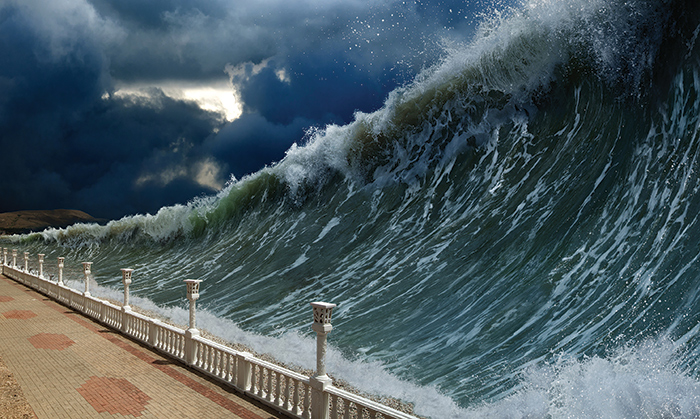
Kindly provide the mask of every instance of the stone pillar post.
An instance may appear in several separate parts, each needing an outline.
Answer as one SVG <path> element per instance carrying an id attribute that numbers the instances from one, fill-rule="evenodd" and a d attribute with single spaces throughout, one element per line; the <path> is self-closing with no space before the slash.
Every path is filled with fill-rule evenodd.
<path id="1" fill-rule="evenodd" d="M 8 250 L 7 248 L 3 248 L 3 265 L 7 265 L 7 258 Z"/>
<path id="2" fill-rule="evenodd" d="M 24 252 L 24 271 L 28 273 L 29 271 L 29 264 L 28 266 L 29 260 L 29 252 Z"/>
<path id="3" fill-rule="evenodd" d="M 236 384 L 238 388 L 242 391 L 247 391 L 251 389 L 252 381 L 252 365 L 249 359 L 252 355 L 247 352 L 241 352 L 236 355 L 237 359 L 237 369 Z"/>
<path id="4" fill-rule="evenodd" d="M 17 251 L 16 249 L 12 249 L 12 256 L 13 260 L 12 264 L 12 268 L 16 269 L 17 265 L 16 266 L 17 255 Z"/>
<path id="5" fill-rule="evenodd" d="M 310 384 L 312 388 L 312 419 L 329 419 L 329 394 L 325 392 L 326 388 L 332 384 L 332 380 L 327 376 L 325 364 L 326 347 L 327 334 L 331 332 L 333 328 L 331 322 L 332 311 L 336 304 L 320 302 L 314 302 L 310 304 L 313 308 L 313 320 L 312 328 L 317 334 L 317 360 L 316 375 L 310 378 Z"/>
<path id="6" fill-rule="evenodd" d="M 128 312 L 130 312 L 129 299 L 129 286 L 132 281 L 132 275 L 133 269 L 121 269 L 122 274 L 123 278 L 122 279 L 124 287 L 124 303 L 122 307 L 122 316 L 121 329 L 124 333 L 128 333 L 130 326 L 130 317 Z"/>
<path id="7" fill-rule="evenodd" d="M 129 286 L 132 282 L 132 275 L 133 269 L 121 269 L 122 274 L 123 278 L 122 279 L 124 287 L 124 303 L 122 308 L 126 310 L 130 310 L 129 301 Z"/>
<path id="8" fill-rule="evenodd" d="M 65 258 L 63 257 L 58 257 L 58 285 L 64 285 L 63 282 L 63 274 L 64 262 Z"/>
<path id="9" fill-rule="evenodd" d="M 85 281 L 85 290 L 83 295 L 87 297 L 91 296 L 90 295 L 89 290 L 89 281 L 91 274 L 91 268 L 92 262 L 82 262 L 83 267 L 84 271 Z"/>
<path id="10" fill-rule="evenodd" d="M 185 358 L 187 363 L 191 365 L 195 365 L 197 358 L 196 349 L 193 340 L 193 336 L 199 336 L 200 334 L 196 327 L 196 301 L 199 297 L 199 287 L 202 280 L 189 279 L 184 280 L 187 286 L 187 297 L 189 301 L 189 327 L 186 331 L 185 336 Z"/>
<path id="11" fill-rule="evenodd" d="M 43 279 L 44 277 L 43 272 L 43 268 L 44 258 L 45 254 L 38 254 L 39 268 L 39 278 Z"/>
<path id="12" fill-rule="evenodd" d="M 188 279 L 183 281 L 187 284 L 187 297 L 190 303 L 189 310 L 189 330 L 196 330 L 196 301 L 199 297 L 199 287 L 202 280 Z"/>

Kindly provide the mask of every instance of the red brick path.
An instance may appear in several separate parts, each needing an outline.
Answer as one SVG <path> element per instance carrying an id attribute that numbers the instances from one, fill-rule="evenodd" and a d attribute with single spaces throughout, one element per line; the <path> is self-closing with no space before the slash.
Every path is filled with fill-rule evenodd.
<path id="1" fill-rule="evenodd" d="M 29 338 L 29 342 L 37 349 L 62 350 L 67 348 L 75 343 L 75 342 L 66 336 L 62 334 L 58 334 L 40 333 Z"/>
<path id="2" fill-rule="evenodd" d="M 25 320 L 33 318 L 37 316 L 38 315 L 33 312 L 28 310 L 11 310 L 13 311 L 9 311 L 2 313 L 4 318 L 9 319 L 16 319 Z"/>
<path id="3" fill-rule="evenodd" d="M 98 413 L 107 412 L 111 414 L 132 415 L 136 417 L 141 416 L 147 404 L 152 399 L 126 379 L 93 376 L 77 390 L 95 409 Z"/>

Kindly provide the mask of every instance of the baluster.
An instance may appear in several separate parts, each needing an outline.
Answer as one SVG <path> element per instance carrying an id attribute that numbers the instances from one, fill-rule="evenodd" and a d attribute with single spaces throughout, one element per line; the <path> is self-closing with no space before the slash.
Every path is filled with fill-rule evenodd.
<path id="1" fill-rule="evenodd" d="M 350 419 L 350 405 L 351 403 L 349 399 L 343 399 L 344 403 L 344 419 Z"/>
<path id="2" fill-rule="evenodd" d="M 300 401 L 300 381 L 293 379 L 294 386 L 293 390 L 293 407 L 292 412 L 296 415 L 297 415 L 301 414 Z"/>
<path id="3" fill-rule="evenodd" d="M 193 366 L 201 368 L 203 364 L 202 356 L 204 351 L 202 343 L 198 341 L 194 341 L 196 342 L 193 342 L 192 350 L 194 351 L 193 356 Z"/>
<path id="4" fill-rule="evenodd" d="M 310 398 L 311 394 L 310 387 L 305 385 L 303 387 L 304 393 L 304 397 L 303 418 L 308 419 L 310 418 Z"/>
<path id="5" fill-rule="evenodd" d="M 201 366 L 203 362 L 201 358 L 202 356 L 203 349 L 201 345 L 201 342 L 194 341 L 193 340 L 191 349 L 193 352 L 193 361 L 192 366 L 201 368 Z"/>
<path id="6" fill-rule="evenodd" d="M 276 385 L 275 386 L 275 397 L 274 401 L 275 405 L 280 406 L 281 404 L 281 378 L 280 373 L 276 371 L 275 374 Z"/>
<path id="7" fill-rule="evenodd" d="M 285 409 L 292 410 L 292 405 L 290 397 L 291 393 L 290 392 L 290 380 L 291 380 L 289 376 L 284 376 L 285 383 L 285 387 L 284 402 L 283 406 Z"/>
<path id="8" fill-rule="evenodd" d="M 234 377 L 233 376 L 234 365 L 235 359 L 233 355 L 228 353 L 226 355 L 226 367 L 225 380 L 229 382 L 233 382 Z"/>
<path id="9" fill-rule="evenodd" d="M 219 363 L 218 361 L 219 367 L 217 376 L 224 380 L 226 380 L 228 374 L 227 367 L 227 363 L 228 355 L 227 353 L 220 350 L 218 350 L 219 354 Z"/>
<path id="10" fill-rule="evenodd" d="M 218 376 L 224 380 L 227 378 L 228 373 L 227 368 L 227 364 L 228 354 L 222 351 L 219 351 L 219 369 Z"/>
<path id="11" fill-rule="evenodd" d="M 228 367 L 229 354 L 225 352 L 221 351 L 220 354 L 220 368 L 219 377 L 224 380 L 227 380 L 229 372 Z"/>
<path id="12" fill-rule="evenodd" d="M 258 379 L 259 380 L 258 387 L 258 396 L 262 398 L 264 397 L 264 371 L 262 366 L 258 365 L 259 370 L 259 374 Z"/>
<path id="13" fill-rule="evenodd" d="M 173 332 L 169 330 L 167 332 L 167 342 L 168 340 L 167 347 L 168 353 L 177 355 L 177 351 L 175 349 L 175 345 L 174 340 L 175 336 Z"/>
<path id="14" fill-rule="evenodd" d="M 162 350 L 163 342 L 163 329 L 160 327 L 156 327 L 155 330 L 153 343 L 155 347 Z"/>
<path id="15" fill-rule="evenodd" d="M 257 368 L 256 364 L 252 363 L 250 363 L 250 392 L 253 394 L 257 394 Z"/>
<path id="16" fill-rule="evenodd" d="M 335 395 L 331 395 L 331 399 L 332 407 L 330 415 L 331 413 L 331 419 L 338 419 L 338 413 L 339 415 L 338 408 L 338 403 L 339 401 L 337 396 Z"/>
<path id="17" fill-rule="evenodd" d="M 266 399 L 271 402 L 274 398 L 273 389 L 273 371 L 268 369 L 267 370 L 267 395 Z"/>

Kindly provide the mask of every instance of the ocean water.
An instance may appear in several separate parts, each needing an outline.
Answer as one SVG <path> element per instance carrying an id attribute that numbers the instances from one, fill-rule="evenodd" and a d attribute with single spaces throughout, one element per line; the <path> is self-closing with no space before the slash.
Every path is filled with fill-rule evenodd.
<path id="1" fill-rule="evenodd" d="M 394 396 L 415 404 L 416 413 L 434 418 L 483 417 L 652 417 L 700 417 L 700 50 L 700 3 L 693 1 L 540 0 L 488 15 L 470 43 L 445 45 L 445 59 L 389 95 L 383 107 L 372 114 L 357 113 L 353 123 L 311 131 L 278 163 L 240 180 L 233 179 L 220 194 L 161 209 L 156 215 L 135 215 L 103 225 L 82 225 L 7 239 L 0 244 L 47 255 L 49 262 L 63 255 L 79 289 L 80 261 L 92 261 L 98 294 L 120 298 L 120 268 L 135 268 L 131 301 L 186 324 L 185 278 L 202 279 L 198 326 L 312 370 L 315 350 L 309 301 L 335 302 L 328 372 L 368 392 Z"/>

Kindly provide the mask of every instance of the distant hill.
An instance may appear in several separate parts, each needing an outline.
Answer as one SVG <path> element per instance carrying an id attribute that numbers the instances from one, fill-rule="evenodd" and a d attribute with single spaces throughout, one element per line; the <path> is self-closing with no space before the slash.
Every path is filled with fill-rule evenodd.
<path id="1" fill-rule="evenodd" d="M 23 234 L 31 232 L 38 232 L 50 227 L 63 228 L 79 222 L 88 223 L 92 222 L 97 223 L 104 221 L 95 218 L 84 212 L 76 210 L 57 209 L 59 210 L 37 210 L 0 213 L 0 234 Z"/>

